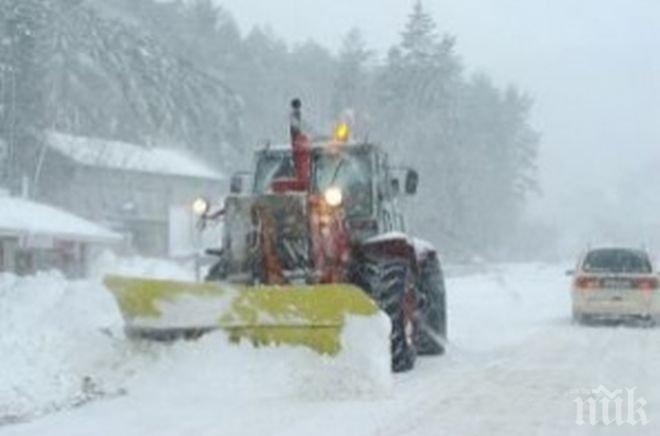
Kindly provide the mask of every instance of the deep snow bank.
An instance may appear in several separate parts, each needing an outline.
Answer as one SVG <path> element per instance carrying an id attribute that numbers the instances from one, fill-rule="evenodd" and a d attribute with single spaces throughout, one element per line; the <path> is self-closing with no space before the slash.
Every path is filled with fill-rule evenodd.
<path id="1" fill-rule="evenodd" d="M 389 393 L 392 383 L 389 365 L 389 322 L 385 316 L 372 319 L 350 318 L 342 336 L 343 351 L 338 358 L 323 357 L 303 348 L 253 348 L 249 345 L 230 346 L 222 332 L 205 336 L 200 341 L 160 344 L 128 341 L 123 334 L 121 317 L 110 294 L 103 288 L 100 278 L 86 281 L 69 282 L 56 272 L 28 278 L 0 274 L 0 424 L 23 420 L 104 397 L 146 394 L 158 390 L 165 383 L 175 383 L 179 387 L 173 391 L 204 392 L 219 403 L 270 397 L 331 398 L 382 395 Z M 186 279 L 186 270 L 173 266 L 169 268 L 161 262 L 133 260 L 113 263 L 111 258 L 98 271 Z"/>
<path id="2" fill-rule="evenodd" d="M 50 273 L 28 278 L 20 278 L 10 275 L 0 275 L 0 378 L 0 421 L 16 419 L 82 402 L 102 388 L 95 383 L 111 383 L 112 367 L 120 353 L 111 335 L 121 330 L 120 317 L 109 294 L 90 282 L 69 283 L 58 273 Z"/>

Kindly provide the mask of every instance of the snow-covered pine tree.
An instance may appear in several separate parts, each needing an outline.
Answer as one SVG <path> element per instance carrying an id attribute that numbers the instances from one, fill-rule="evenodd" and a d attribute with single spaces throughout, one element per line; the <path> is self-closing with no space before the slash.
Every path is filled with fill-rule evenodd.
<path id="1" fill-rule="evenodd" d="M 424 178 L 418 198 L 411 206 L 419 208 L 411 223 L 417 232 L 429 235 L 452 256 L 496 255 L 499 248 L 506 244 L 521 213 L 525 197 L 533 186 L 538 137 L 528 125 L 529 101 L 515 91 L 505 93 L 493 85 L 487 76 L 481 75 L 469 81 L 464 76 L 460 60 L 455 52 L 455 38 L 448 35 L 440 36 L 435 21 L 424 9 L 421 1 L 416 1 L 398 44 L 390 50 L 386 63 L 379 72 L 375 92 L 377 104 L 373 107 L 379 127 L 379 136 L 394 144 L 396 151 L 420 170 Z"/>
<path id="2" fill-rule="evenodd" d="M 2 99 L 0 115 L 0 138 L 3 138 L 5 153 L 4 185 L 15 191 L 20 189 L 21 180 L 34 174 L 40 140 L 39 133 L 45 124 L 46 114 L 43 104 L 44 94 L 40 85 L 44 69 L 42 61 L 45 53 L 39 42 L 49 30 L 48 26 L 52 18 L 52 6 L 50 1 L 30 0 L 1 0 L 0 5 L 0 59 L 3 59 L 2 78 Z"/>
<path id="3" fill-rule="evenodd" d="M 228 159 L 234 160 L 240 143 L 240 101 L 219 77 L 205 67 L 186 60 L 130 19 L 118 2 L 111 9 L 108 4 L 94 0 L 70 0 L 53 2 L 38 0 L 2 0 L 3 13 L 0 19 L 11 43 L 0 46 L 1 58 L 9 60 L 3 70 L 3 82 L 12 84 L 10 93 L 3 91 L 2 135 L 14 151 L 29 151 L 31 142 L 17 139 L 18 135 L 52 129 L 74 134 L 124 140 L 148 146 L 170 146 L 188 148 L 200 154 L 218 166 L 228 170 Z M 34 163 L 40 161 L 31 154 L 12 167 L 30 176 L 35 172 Z M 145 7 L 151 2 L 138 2 Z M 17 150 L 15 144 L 21 144 L 21 149 Z"/>
<path id="4" fill-rule="evenodd" d="M 456 133 L 456 103 L 461 84 L 461 65 L 454 51 L 454 38 L 448 35 L 440 36 L 433 19 L 418 0 L 414 6 L 401 37 L 401 42 L 390 50 L 386 63 L 379 75 L 377 86 L 377 120 L 380 136 L 385 137 L 400 155 L 404 156 L 426 176 L 419 196 L 427 204 L 441 205 L 432 209 L 423 207 L 414 216 L 412 224 L 420 232 L 432 235 L 445 245 L 450 245 L 442 236 L 457 233 L 460 220 L 454 216 L 461 205 L 453 204 L 459 190 L 460 175 L 455 173 L 459 142 Z"/>

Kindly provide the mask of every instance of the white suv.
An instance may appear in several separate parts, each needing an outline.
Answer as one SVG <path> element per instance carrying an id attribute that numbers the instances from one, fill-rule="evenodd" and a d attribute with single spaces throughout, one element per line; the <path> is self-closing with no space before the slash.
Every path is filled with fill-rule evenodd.
<path id="1" fill-rule="evenodd" d="M 580 259 L 576 270 L 571 272 L 574 276 L 572 291 L 573 319 L 579 323 L 600 319 L 624 319 L 637 318 L 652 321 L 658 310 L 658 279 L 648 253 L 642 249 L 614 248 L 589 249 Z"/>

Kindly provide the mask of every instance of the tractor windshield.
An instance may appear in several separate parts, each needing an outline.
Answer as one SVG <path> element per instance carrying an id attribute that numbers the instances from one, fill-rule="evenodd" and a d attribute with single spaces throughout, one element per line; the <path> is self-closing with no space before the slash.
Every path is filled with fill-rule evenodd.
<path id="1" fill-rule="evenodd" d="M 277 179 L 286 178 L 291 178 L 295 176 L 294 168 L 290 151 L 281 151 L 267 151 L 259 152 L 257 159 L 254 188 L 252 193 L 259 194 L 263 194 L 269 191 L 273 181 Z"/>
<path id="2" fill-rule="evenodd" d="M 349 217 L 361 217 L 370 216 L 372 212 L 372 171 L 371 156 L 368 152 L 356 150 L 349 152 L 336 153 L 324 152 L 316 154 L 313 159 L 313 188 L 315 193 L 322 193 L 330 187 L 337 187 L 341 189 L 343 197 L 343 201 L 346 212 Z"/>

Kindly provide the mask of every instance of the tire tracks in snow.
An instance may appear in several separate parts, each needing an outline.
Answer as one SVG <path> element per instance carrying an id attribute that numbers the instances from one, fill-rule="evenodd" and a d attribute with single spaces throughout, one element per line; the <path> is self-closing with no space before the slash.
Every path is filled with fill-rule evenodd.
<path id="1" fill-rule="evenodd" d="M 660 398 L 657 385 L 660 380 L 656 370 L 660 361 L 660 331 L 656 329 L 610 328 L 593 328 L 553 323 L 536 331 L 513 349 L 506 347 L 508 356 L 502 357 L 502 349 L 479 356 L 464 357 L 450 362 L 429 362 L 421 368 L 425 375 L 417 379 L 400 379 L 397 388 L 403 392 L 400 402 L 405 411 L 393 414 L 386 435 L 483 435 L 535 434 L 540 435 L 580 435 L 601 434 L 605 431 L 634 435 L 659 433 L 652 415 L 660 422 Z M 603 385 L 611 390 L 637 386 L 639 393 L 649 401 L 649 416 L 652 422 L 648 427 L 579 427 L 576 423 L 576 392 L 580 389 L 593 389 Z"/>

